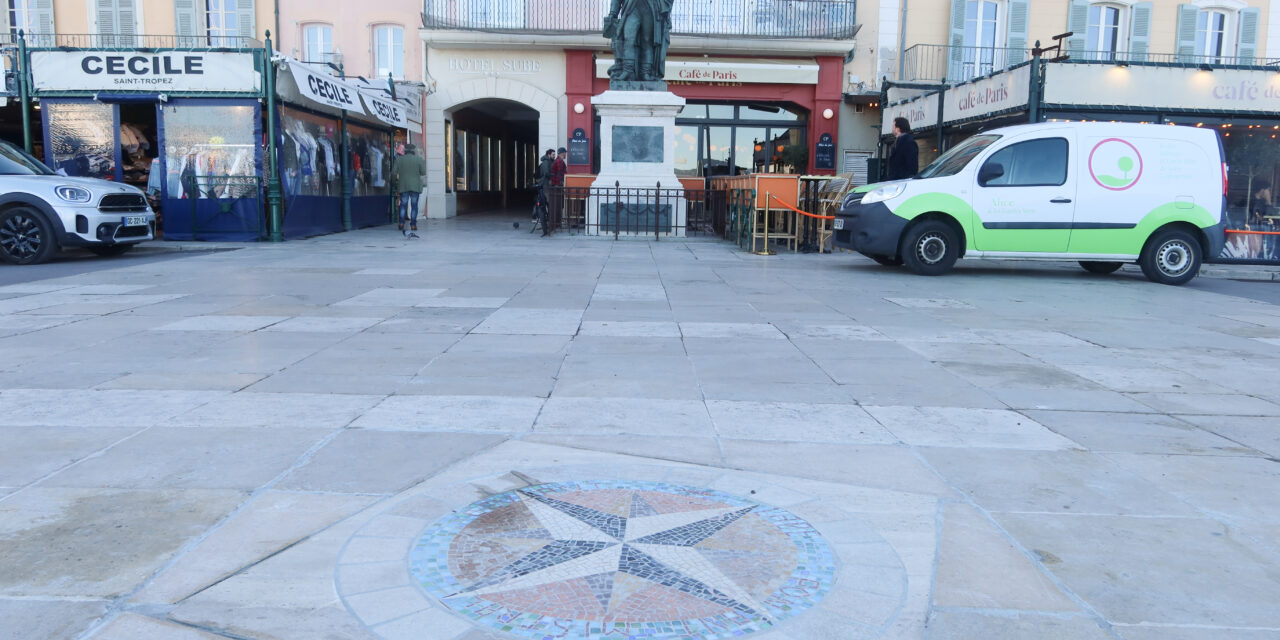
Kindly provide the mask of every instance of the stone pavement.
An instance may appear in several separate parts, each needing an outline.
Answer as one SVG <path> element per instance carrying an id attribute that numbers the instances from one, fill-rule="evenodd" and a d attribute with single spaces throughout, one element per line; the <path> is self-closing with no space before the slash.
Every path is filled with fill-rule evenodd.
<path id="1" fill-rule="evenodd" d="M 965 264 L 951 277 L 921 278 L 850 255 L 750 255 L 719 241 L 662 242 L 531 236 L 503 218 L 430 221 L 417 242 L 384 228 L 113 269 L 0 289 L 0 639 L 270 639 L 729 638 L 744 633 L 767 640 L 954 638 L 1179 640 L 1280 638 L 1280 306 L 1200 290 L 1152 285 L 1132 271 L 1101 278 L 1076 269 L 996 263 Z"/>

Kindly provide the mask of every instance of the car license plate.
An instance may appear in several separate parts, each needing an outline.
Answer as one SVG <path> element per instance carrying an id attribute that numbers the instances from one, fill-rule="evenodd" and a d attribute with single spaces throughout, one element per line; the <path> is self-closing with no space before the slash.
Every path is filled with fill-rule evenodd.
<path id="1" fill-rule="evenodd" d="M 833 228 L 836 230 L 844 230 L 844 220 L 837 217 L 834 221 Z"/>
<path id="2" fill-rule="evenodd" d="M 147 220 L 146 216 L 124 216 L 121 223 L 125 226 L 144 226 L 147 224 Z"/>

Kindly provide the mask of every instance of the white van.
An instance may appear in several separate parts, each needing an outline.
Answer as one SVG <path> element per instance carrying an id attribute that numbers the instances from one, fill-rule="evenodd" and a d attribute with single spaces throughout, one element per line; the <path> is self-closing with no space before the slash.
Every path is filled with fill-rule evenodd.
<path id="1" fill-rule="evenodd" d="M 1210 129 L 1163 125 L 1067 122 L 1032 124 L 996 129 L 972 136 L 938 158 L 913 179 L 881 183 L 859 188 L 845 198 L 834 222 L 834 245 L 863 253 L 884 265 L 904 264 L 921 275 L 940 275 L 950 270 L 958 258 L 1055 259 L 1078 261 L 1088 272 L 1111 274 L 1125 263 L 1138 262 L 1147 278 L 1164 284 L 1183 284 L 1195 277 L 1205 256 L 1218 256 L 1225 242 L 1226 163 L 1218 134 Z"/>

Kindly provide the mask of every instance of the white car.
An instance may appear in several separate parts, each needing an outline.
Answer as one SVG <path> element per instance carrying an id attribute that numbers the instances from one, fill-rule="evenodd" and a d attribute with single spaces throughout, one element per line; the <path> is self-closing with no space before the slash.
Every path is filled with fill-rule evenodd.
<path id="1" fill-rule="evenodd" d="M 47 261 L 62 247 L 83 247 L 99 255 L 110 256 L 122 254 L 137 244 L 154 238 L 156 221 L 143 193 L 134 187 L 99 179 L 65 177 L 55 173 L 43 164 L 13 145 L 0 141 L 0 260 L 15 264 L 35 264 Z"/>

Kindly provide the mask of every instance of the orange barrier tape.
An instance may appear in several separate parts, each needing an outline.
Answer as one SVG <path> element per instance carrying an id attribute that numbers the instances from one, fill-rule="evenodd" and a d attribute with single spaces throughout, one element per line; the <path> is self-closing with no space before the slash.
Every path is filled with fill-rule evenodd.
<path id="1" fill-rule="evenodd" d="M 1266 235 L 1280 235 L 1280 232 L 1272 231 L 1263 231 L 1241 230 L 1233 230 L 1229 229 L 1224 232 L 1230 234 Z"/>
<path id="2" fill-rule="evenodd" d="M 769 198 L 786 208 L 798 213 L 809 217 L 827 220 L 834 220 L 836 216 L 823 216 L 803 211 L 789 205 L 782 201 L 776 196 L 769 194 Z"/>

